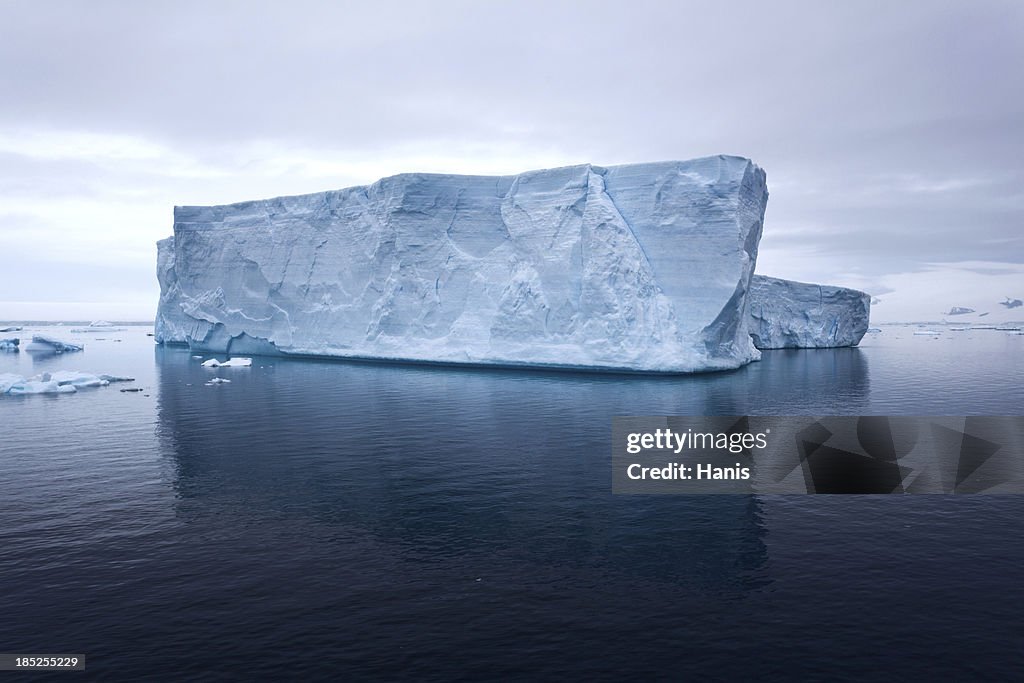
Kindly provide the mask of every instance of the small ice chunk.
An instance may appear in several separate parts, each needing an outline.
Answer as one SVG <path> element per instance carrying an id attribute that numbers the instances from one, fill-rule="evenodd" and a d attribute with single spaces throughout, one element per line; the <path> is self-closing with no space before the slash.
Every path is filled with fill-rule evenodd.
<path id="1" fill-rule="evenodd" d="M 207 385 L 211 385 L 225 383 L 230 383 L 231 380 L 219 377 L 215 377 L 208 382 Z"/>
<path id="2" fill-rule="evenodd" d="M 929 336 L 939 336 L 941 332 L 933 330 L 928 330 L 920 329 L 913 332 L 914 335 Z"/>
<path id="3" fill-rule="evenodd" d="M 106 374 L 100 374 L 99 377 L 101 379 L 111 383 L 116 382 L 131 382 L 136 380 L 131 377 Z"/>
<path id="4" fill-rule="evenodd" d="M 204 361 L 201 365 L 208 368 L 229 367 L 251 367 L 252 363 L 252 358 L 234 358 L 221 362 L 216 359 L 211 359 Z"/>
<path id="5" fill-rule="evenodd" d="M 0 351 L 19 351 L 20 338 L 9 338 L 7 339 L 0 339 Z"/>
<path id="6" fill-rule="evenodd" d="M 39 377 L 42 379 L 48 379 L 51 381 L 55 381 L 60 385 L 71 385 L 77 388 L 91 388 L 109 385 L 109 381 L 103 379 L 96 375 L 82 372 L 63 370 L 45 374 Z"/>

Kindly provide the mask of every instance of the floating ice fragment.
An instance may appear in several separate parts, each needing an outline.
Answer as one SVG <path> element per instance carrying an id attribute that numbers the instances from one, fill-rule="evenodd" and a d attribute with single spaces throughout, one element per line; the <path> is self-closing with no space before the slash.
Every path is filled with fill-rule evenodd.
<path id="1" fill-rule="evenodd" d="M 70 370 L 62 370 L 49 373 L 43 373 L 27 379 L 21 376 L 9 373 L 0 374 L 0 395 L 5 394 L 15 395 L 57 393 L 71 393 L 79 389 L 103 387 L 113 382 L 135 381 L 131 378 L 112 375 L 100 375 Z"/>
<path id="2" fill-rule="evenodd" d="M 201 363 L 202 367 L 212 368 L 225 367 L 251 367 L 252 363 L 251 358 L 233 358 L 226 361 L 221 362 L 216 359 L 210 359 Z"/>
<path id="3" fill-rule="evenodd" d="M 7 394 L 12 395 L 45 394 L 68 393 L 74 393 L 76 390 L 75 386 L 68 384 L 63 385 L 53 380 L 46 381 L 42 380 L 25 380 L 14 384 L 8 389 Z"/>
<path id="4" fill-rule="evenodd" d="M 107 374 L 102 374 L 98 376 L 102 379 L 112 383 L 115 382 L 127 382 L 136 381 L 133 377 L 113 375 Z"/>
<path id="5" fill-rule="evenodd" d="M 60 353 L 78 351 L 82 351 L 85 346 L 61 341 L 54 338 L 42 335 L 33 335 L 31 343 L 26 346 L 26 351 L 32 351 L 48 353 Z"/>
<path id="6" fill-rule="evenodd" d="M 109 385 L 109 381 L 103 379 L 96 375 L 82 372 L 65 370 L 51 373 L 44 373 L 39 379 L 54 381 L 61 385 L 71 385 L 77 388 L 91 388 Z"/>

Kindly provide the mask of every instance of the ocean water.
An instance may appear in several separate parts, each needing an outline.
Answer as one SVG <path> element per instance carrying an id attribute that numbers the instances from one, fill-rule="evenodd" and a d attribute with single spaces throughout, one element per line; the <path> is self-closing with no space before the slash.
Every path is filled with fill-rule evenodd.
<path id="1" fill-rule="evenodd" d="M 655 414 L 1020 414 L 1024 399 L 1024 338 L 990 330 L 917 337 L 909 327 L 887 327 L 855 349 L 767 352 L 763 361 L 735 372 L 687 377 L 648 377 L 400 366 L 260 358 L 249 369 L 204 370 L 188 351 L 154 346 L 144 327 L 75 335 L 63 327 L 48 331 L 87 344 L 84 353 L 59 355 L 0 354 L 0 371 L 29 375 L 61 368 L 133 375 L 142 393 L 121 393 L 119 384 L 62 396 L 0 397 L 0 652 L 86 653 L 86 678 L 117 680 L 155 676 L 217 680 L 248 678 L 471 680 L 686 678 L 855 680 L 1017 678 L 1024 669 L 1024 537 L 1022 496 L 616 496 L 611 493 L 610 440 L 611 416 Z M 207 386 L 216 375 L 232 382 Z"/>

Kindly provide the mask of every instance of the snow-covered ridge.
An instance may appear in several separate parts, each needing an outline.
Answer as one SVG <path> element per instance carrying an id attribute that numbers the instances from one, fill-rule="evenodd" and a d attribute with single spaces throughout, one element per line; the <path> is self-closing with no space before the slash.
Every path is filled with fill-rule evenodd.
<path id="1" fill-rule="evenodd" d="M 853 289 L 797 282 L 755 275 L 752 281 L 749 306 L 750 330 L 756 347 L 760 349 L 799 348 L 821 348 L 854 346 L 858 344 L 868 329 L 870 306 L 870 295 Z"/>
<path id="2" fill-rule="evenodd" d="M 768 194 L 763 170 L 745 158 L 721 156 L 692 160 L 603 167 L 584 165 L 497 177 L 414 174 L 394 176 L 364 187 L 210 207 L 175 207 L 174 237 L 159 242 L 158 267 L 161 295 L 155 332 L 157 342 L 186 344 L 198 351 L 228 354 L 275 353 L 437 362 L 676 372 L 735 368 L 759 357 L 748 332 L 747 293 L 754 268 Z"/>

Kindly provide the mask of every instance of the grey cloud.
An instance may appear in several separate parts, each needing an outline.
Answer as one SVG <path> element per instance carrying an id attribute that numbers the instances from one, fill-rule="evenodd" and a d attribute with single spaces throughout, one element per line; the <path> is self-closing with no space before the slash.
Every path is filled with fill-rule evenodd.
<path id="1" fill-rule="evenodd" d="M 245 162 L 244 146 L 267 141 L 341 160 L 401 158 L 400 149 L 451 149 L 499 142 L 501 149 L 550 150 L 565 162 L 616 163 L 728 153 L 750 156 L 767 170 L 771 193 L 764 243 L 768 251 L 802 247 L 841 268 L 910 270 L 919 262 L 961 259 L 1024 262 L 1024 244 L 1019 239 L 1024 192 L 1024 165 L 1015 150 L 1024 147 L 1024 4 L 1013 0 L 972 2 L 908 1 L 735 3 L 613 2 L 264 3 L 9 1 L 0 6 L 0 129 L 98 132 L 140 136 L 203 164 L 229 169 Z M 0 155 L 0 196 L 52 189 L 54 196 L 168 188 L 192 198 L 196 184 L 180 178 L 169 184 L 137 163 L 119 169 L 66 160 L 34 160 Z M 232 188 L 220 180 L 233 199 L 279 192 L 266 185 Z M 319 181 L 306 191 L 328 189 Z"/>

